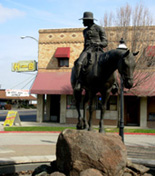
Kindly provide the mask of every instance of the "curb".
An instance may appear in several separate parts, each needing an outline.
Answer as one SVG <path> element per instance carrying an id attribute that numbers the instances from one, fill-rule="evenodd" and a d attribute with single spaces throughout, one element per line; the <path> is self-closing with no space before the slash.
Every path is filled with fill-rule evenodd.
<path id="1" fill-rule="evenodd" d="M 43 156 L 28 156 L 16 157 L 0 158 L 0 168 L 1 166 L 12 165 L 25 164 L 40 163 L 51 162 L 55 160 L 56 160 L 56 156 L 54 155 L 47 155 Z M 151 167 L 153 167 L 154 169 L 155 165 L 155 160 L 149 159 L 142 159 L 130 158 L 126 158 L 129 160 L 133 162 L 133 163 L 140 164 Z"/>
<path id="2" fill-rule="evenodd" d="M 0 131 L 0 133 L 61 133 L 61 131 Z M 155 135 L 155 133 L 124 133 L 124 135 Z M 117 134 L 119 133 L 114 133 Z"/>
<path id="3" fill-rule="evenodd" d="M 62 133 L 59 131 L 0 131 L 0 133 Z"/>
<path id="4" fill-rule="evenodd" d="M 138 164 L 144 165 L 150 167 L 155 168 L 155 160 L 149 159 L 139 159 L 133 158 L 129 158 L 127 159 L 133 162 L 133 163 Z"/>
<path id="5" fill-rule="evenodd" d="M 0 166 L 11 165 L 22 164 L 35 163 L 50 162 L 56 159 L 56 156 L 54 155 L 47 155 L 43 156 L 28 156 L 16 157 L 0 158 Z"/>

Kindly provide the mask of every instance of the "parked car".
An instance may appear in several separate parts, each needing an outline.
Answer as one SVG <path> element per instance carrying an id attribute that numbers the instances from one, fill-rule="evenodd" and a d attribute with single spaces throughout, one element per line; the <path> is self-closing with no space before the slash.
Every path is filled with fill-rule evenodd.
<path id="1" fill-rule="evenodd" d="M 2 110 L 6 109 L 6 104 L 8 103 L 4 102 L 0 102 L 0 109 L 2 109 Z"/>

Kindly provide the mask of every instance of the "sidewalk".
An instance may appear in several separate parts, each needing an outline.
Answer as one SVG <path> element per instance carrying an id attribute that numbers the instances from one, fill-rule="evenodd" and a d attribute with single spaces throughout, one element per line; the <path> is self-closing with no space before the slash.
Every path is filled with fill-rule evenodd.
<path id="1" fill-rule="evenodd" d="M 7 165 L 25 164 L 29 163 L 33 164 L 34 163 L 49 163 L 54 160 L 55 160 L 56 144 L 59 133 L 53 132 L 20 132 L 14 133 L 16 132 L 10 132 L 6 133 L 4 132 L 0 132 L 0 167 Z M 143 164 L 150 167 L 155 167 L 155 135 L 133 134 L 125 134 L 124 137 L 125 144 L 127 148 L 128 159 L 129 159 L 135 163 Z M 29 122 L 31 123 L 24 122 L 23 126 L 33 126 L 37 125 L 38 127 L 38 123 L 34 122 Z M 58 126 L 58 124 L 51 124 L 54 126 Z M 0 123 L 1 131 L 2 129 L 2 124 Z M 46 125 L 52 125 L 47 123 Z M 60 124 L 59 124 L 61 126 L 65 126 Z M 40 124 L 41 126 L 44 124 Z M 74 126 L 76 125 L 72 125 L 70 126 Z"/>

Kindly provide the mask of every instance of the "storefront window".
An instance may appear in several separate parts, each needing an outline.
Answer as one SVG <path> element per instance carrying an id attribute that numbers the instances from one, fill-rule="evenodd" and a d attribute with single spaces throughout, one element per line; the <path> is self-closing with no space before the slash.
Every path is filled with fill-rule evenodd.
<path id="1" fill-rule="evenodd" d="M 107 103 L 106 110 L 116 111 L 117 109 L 117 96 L 110 96 L 110 97 Z M 102 98 L 101 97 L 97 97 L 96 100 L 96 109 L 99 110 L 101 106 Z"/>
<path id="2" fill-rule="evenodd" d="M 76 108 L 75 105 L 75 101 L 73 96 L 71 95 L 67 95 L 67 102 L 66 109 L 75 109 Z"/>
<path id="3" fill-rule="evenodd" d="M 107 108 L 106 108 L 107 110 L 116 111 L 117 109 L 117 96 L 111 96 L 109 99 L 108 103 L 107 104 Z M 73 95 L 67 95 L 67 104 L 66 109 L 76 109 L 75 105 L 75 101 Z M 96 110 L 99 110 L 101 106 L 101 104 L 102 98 L 100 97 L 96 97 Z M 82 102 L 81 100 L 80 109 L 83 109 L 83 101 Z M 83 98 L 82 96 L 82 101 L 83 99 Z"/>
<path id="4" fill-rule="evenodd" d="M 75 99 L 74 99 L 73 95 L 67 95 L 67 102 L 66 109 L 76 109 L 75 103 Z M 82 98 L 80 105 L 80 109 L 83 109 L 83 95 Z"/>
<path id="5" fill-rule="evenodd" d="M 149 117 L 148 120 L 151 121 L 155 121 L 155 113 L 149 113 Z"/>

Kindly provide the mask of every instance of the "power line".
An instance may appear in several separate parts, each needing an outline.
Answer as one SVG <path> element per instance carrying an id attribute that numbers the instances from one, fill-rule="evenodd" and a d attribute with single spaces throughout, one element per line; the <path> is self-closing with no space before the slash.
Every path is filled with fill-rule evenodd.
<path id="1" fill-rule="evenodd" d="M 26 82 L 31 79 L 32 79 L 33 76 L 33 78 L 37 75 L 34 75 L 26 79 L 12 87 L 10 88 L 12 89 L 24 83 L 25 82 Z"/>
<path id="2" fill-rule="evenodd" d="M 35 78 L 33 77 L 29 82 L 24 85 L 21 89 L 23 89 Z"/>
<path id="3" fill-rule="evenodd" d="M 21 74 L 30 75 L 36 75 L 37 72 L 33 73 L 25 72 L 20 72 L 20 74 L 23 73 Z"/>

